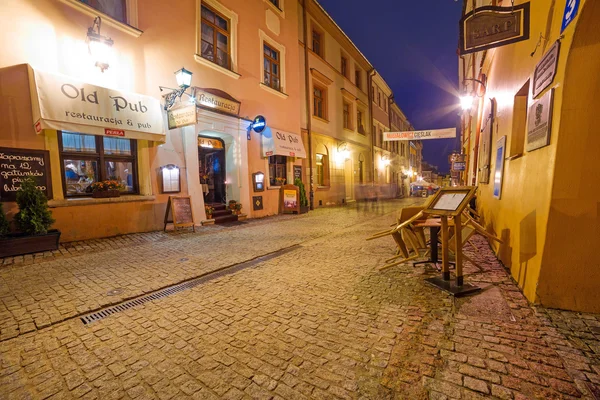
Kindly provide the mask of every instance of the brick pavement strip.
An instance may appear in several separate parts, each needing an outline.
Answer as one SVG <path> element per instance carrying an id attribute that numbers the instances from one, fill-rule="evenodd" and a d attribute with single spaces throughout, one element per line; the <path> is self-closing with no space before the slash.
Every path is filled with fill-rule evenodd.
<path id="1" fill-rule="evenodd" d="M 15 268 L 17 272 L 0 271 L 1 279 L 26 279 L 24 296 L 3 292 L 1 299 L 11 319 L 23 322 L 48 306 L 76 313 L 75 305 L 103 304 L 99 299 L 86 299 L 103 293 L 111 279 L 131 293 L 142 293 L 146 287 L 257 255 L 253 237 L 261 237 L 262 252 L 302 241 L 302 246 L 294 251 L 183 292 L 133 308 L 85 326 L 76 318 L 0 342 L 0 398 L 94 398 L 307 399 L 405 399 L 465 399 L 492 396 L 503 399 L 590 398 L 597 394 L 600 368 L 597 327 L 600 317 L 530 307 L 481 237 L 474 240 L 479 250 L 470 255 L 480 261 L 483 271 L 467 265 L 468 280 L 486 288 L 480 294 L 455 301 L 422 281 L 433 273 L 427 269 L 403 265 L 380 272 L 375 268 L 394 251 L 391 239 L 366 242 L 364 236 L 382 229 L 393 220 L 391 215 L 361 215 L 347 209 L 335 209 L 299 218 L 200 235 L 183 234 L 156 241 L 69 257 Z M 34 268 L 30 281 L 22 269 Z M 42 267 L 57 274 L 44 277 Z M 110 260 L 109 268 L 101 268 L 103 260 Z M 225 250 L 233 243 L 237 251 Z"/>

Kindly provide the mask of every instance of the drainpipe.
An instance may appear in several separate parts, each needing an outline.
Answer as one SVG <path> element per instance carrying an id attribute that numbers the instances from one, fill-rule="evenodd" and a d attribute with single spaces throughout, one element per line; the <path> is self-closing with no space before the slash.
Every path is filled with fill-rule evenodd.
<path id="1" fill-rule="evenodd" d="M 372 85 L 372 78 L 375 74 L 375 68 L 372 68 L 367 75 L 368 79 L 368 97 L 369 103 L 370 125 L 371 130 L 373 126 L 373 100 L 372 94 L 373 96 Z M 371 145 L 372 167 L 372 186 L 374 186 L 375 176 L 376 172 L 375 170 L 374 139 L 377 132 L 372 132 L 371 137 Z"/>
<path id="2" fill-rule="evenodd" d="M 309 163 L 309 198 L 310 210 L 314 210 L 314 188 L 313 165 L 312 138 L 311 132 L 312 126 L 310 107 L 310 94 L 309 71 L 309 61 L 307 32 L 308 28 L 307 15 L 306 0 L 302 0 L 303 14 L 303 30 L 304 52 L 304 64 L 305 86 L 305 96 L 306 108 L 307 128 Z"/>
<path id="3" fill-rule="evenodd" d="M 392 94 L 388 99 L 388 112 L 389 126 L 390 132 L 392 129 L 392 113 L 391 106 L 394 102 L 394 95 L 392 92 Z M 391 147 L 392 149 L 388 149 L 389 152 L 393 154 L 393 143 L 387 147 Z M 393 186 L 394 183 L 392 178 L 391 181 L 390 186 Z M 392 167 L 390 163 L 390 170 L 392 170 Z M 394 195 L 394 198 L 396 198 L 396 195 Z"/>

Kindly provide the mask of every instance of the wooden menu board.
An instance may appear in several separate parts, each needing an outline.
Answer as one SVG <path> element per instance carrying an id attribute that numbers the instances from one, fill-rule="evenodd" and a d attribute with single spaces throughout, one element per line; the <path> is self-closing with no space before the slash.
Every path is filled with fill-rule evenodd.
<path id="1" fill-rule="evenodd" d="M 299 189 L 296 185 L 282 185 L 280 189 L 280 209 L 284 213 L 300 213 Z"/>
<path id="2" fill-rule="evenodd" d="M 423 211 L 427 214 L 450 216 L 456 216 L 461 214 L 475 193 L 475 187 L 447 187 L 439 190 L 434 196 L 427 207 Z"/>
<path id="3" fill-rule="evenodd" d="M 16 193 L 19 189 L 23 180 L 29 178 L 33 179 L 39 189 L 43 191 L 48 199 L 52 199 L 52 189 L 50 175 L 49 152 L 45 150 L 6 148 L 0 147 L 0 201 L 14 201 L 16 198 Z"/>
<path id="4" fill-rule="evenodd" d="M 195 233 L 195 228 L 190 196 L 169 196 L 167 207 L 165 212 L 164 229 L 166 232 L 166 227 L 168 223 L 173 223 L 176 230 L 179 227 L 187 227 L 191 226 Z"/>

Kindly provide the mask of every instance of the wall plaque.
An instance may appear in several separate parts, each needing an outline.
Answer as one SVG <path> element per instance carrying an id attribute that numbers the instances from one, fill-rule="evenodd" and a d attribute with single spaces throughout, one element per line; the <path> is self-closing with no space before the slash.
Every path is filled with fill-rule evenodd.
<path id="1" fill-rule="evenodd" d="M 528 111 L 527 138 L 526 151 L 532 151 L 550 144 L 550 137 L 552 121 L 552 109 L 554 89 L 552 89 L 532 104 Z"/>
<path id="2" fill-rule="evenodd" d="M 302 179 L 302 166 L 296 165 L 294 165 L 294 180 L 297 179 L 303 180 Z"/>
<path id="3" fill-rule="evenodd" d="M 238 116 L 240 111 L 240 102 L 227 93 L 221 90 L 212 88 L 201 88 L 195 87 L 196 101 L 197 106 L 213 111 L 216 111 L 233 115 Z"/>
<path id="4" fill-rule="evenodd" d="M 49 152 L 45 150 L 24 149 L 12 148 L 4 148 L 0 147 L 0 201 L 14 201 L 16 198 L 16 192 L 21 188 L 21 183 L 24 179 L 31 178 L 34 180 L 38 188 L 43 191 L 48 199 L 52 199 L 52 191 L 49 160 Z"/>
<path id="5" fill-rule="evenodd" d="M 530 31 L 530 3 L 529 2 L 511 7 L 507 7 L 487 6 L 478 8 L 466 14 L 460 21 L 460 29 L 459 52 L 462 55 L 497 47 L 529 39 Z"/>
<path id="6" fill-rule="evenodd" d="M 560 42 L 556 41 L 550 49 L 537 64 L 535 69 L 533 81 L 533 98 L 537 97 L 540 93 L 552 83 L 556 75 L 560 49 Z"/>
<path id="7" fill-rule="evenodd" d="M 162 193 L 176 193 L 180 192 L 180 170 L 178 166 L 172 164 L 168 164 L 160 168 L 161 173 Z"/>
<path id="8" fill-rule="evenodd" d="M 263 210 L 263 197 L 261 196 L 253 196 L 253 209 L 254 211 Z"/>

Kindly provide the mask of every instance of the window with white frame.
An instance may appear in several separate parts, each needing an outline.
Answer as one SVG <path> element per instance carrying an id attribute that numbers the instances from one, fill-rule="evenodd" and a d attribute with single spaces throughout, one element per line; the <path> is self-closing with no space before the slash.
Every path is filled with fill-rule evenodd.
<path id="1" fill-rule="evenodd" d="M 118 21 L 124 23 L 128 23 L 127 18 L 127 9 L 126 0 L 79 0 L 83 3 L 103 13 L 108 15 Z"/>
<path id="2" fill-rule="evenodd" d="M 197 34 L 197 46 L 195 58 L 197 62 L 205 66 L 218 71 L 237 80 L 240 76 L 237 72 L 237 35 L 238 15 L 234 12 L 224 6 L 217 0 L 201 0 L 197 16 L 199 27 Z"/>
<path id="3" fill-rule="evenodd" d="M 261 60 L 261 87 L 272 89 L 281 93 L 274 93 L 282 97 L 288 97 L 284 92 L 286 85 L 286 70 L 285 66 L 286 54 L 286 48 L 277 42 L 263 31 L 259 29 L 260 46 L 262 55 Z"/>

